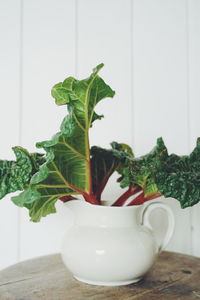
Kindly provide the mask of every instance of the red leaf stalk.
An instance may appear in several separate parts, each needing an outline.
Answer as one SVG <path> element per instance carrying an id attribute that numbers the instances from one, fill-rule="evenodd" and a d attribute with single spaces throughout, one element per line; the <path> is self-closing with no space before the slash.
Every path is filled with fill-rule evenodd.
<path id="1" fill-rule="evenodd" d="M 128 190 L 119 197 L 112 205 L 113 206 L 123 206 L 126 200 L 130 197 L 139 192 L 141 189 L 140 187 L 135 185 L 131 185 Z"/>
<path id="2" fill-rule="evenodd" d="M 95 195 L 91 194 L 83 194 L 84 199 L 88 202 L 92 204 L 99 205 L 100 205 L 99 201 L 96 199 Z"/>
<path id="3" fill-rule="evenodd" d="M 145 202 L 144 193 L 144 192 L 141 193 L 128 204 L 127 206 L 138 205 L 140 205 L 144 203 Z"/>
<path id="4" fill-rule="evenodd" d="M 147 201 L 155 199 L 161 196 L 161 194 L 159 193 L 157 193 L 147 197 L 144 197 L 144 192 L 143 192 L 140 194 L 129 203 L 128 206 L 136 205 L 140 205 Z"/>
<path id="5" fill-rule="evenodd" d="M 62 202 L 66 203 L 65 202 L 72 200 L 77 200 L 77 198 L 71 195 L 67 195 L 59 198 Z"/>

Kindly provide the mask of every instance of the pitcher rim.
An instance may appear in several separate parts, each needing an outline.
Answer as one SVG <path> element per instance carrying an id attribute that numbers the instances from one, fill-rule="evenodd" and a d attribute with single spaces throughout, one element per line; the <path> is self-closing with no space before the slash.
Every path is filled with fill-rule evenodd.
<path id="1" fill-rule="evenodd" d="M 81 203 L 84 204 L 86 206 L 93 208 L 105 209 L 126 210 L 136 209 L 143 206 L 143 204 L 139 205 L 123 206 L 116 206 L 102 205 L 92 204 L 84 200 L 78 199 L 76 200 L 71 200 L 66 202 L 65 204 L 67 205 L 69 203 L 76 204 L 74 203 L 81 204 Z M 105 201 L 107 200 L 102 200 Z"/>

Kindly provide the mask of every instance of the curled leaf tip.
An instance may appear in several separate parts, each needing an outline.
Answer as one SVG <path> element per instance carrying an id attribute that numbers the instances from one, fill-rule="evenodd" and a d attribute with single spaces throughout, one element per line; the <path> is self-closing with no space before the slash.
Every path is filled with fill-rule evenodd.
<path id="1" fill-rule="evenodd" d="M 98 65 L 94 68 L 93 69 L 93 73 L 96 73 L 100 71 L 104 66 L 104 64 L 102 63 Z"/>
<path id="2" fill-rule="evenodd" d="M 196 145 L 199 146 L 200 146 L 200 137 L 198 137 L 197 140 Z"/>
<path id="3" fill-rule="evenodd" d="M 160 144 L 164 144 L 164 141 L 162 137 L 158 137 L 160 138 L 157 138 L 157 143 Z"/>

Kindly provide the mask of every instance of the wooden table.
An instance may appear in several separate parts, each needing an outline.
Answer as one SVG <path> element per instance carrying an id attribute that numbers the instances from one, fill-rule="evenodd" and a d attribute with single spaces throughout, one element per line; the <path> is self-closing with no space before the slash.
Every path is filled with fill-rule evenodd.
<path id="1" fill-rule="evenodd" d="M 155 299 L 159 300 L 176 299 L 174 300 L 195 299 L 200 299 L 200 259 L 190 256 L 168 252 L 163 252 L 158 258 L 155 264 L 142 281 L 138 283 L 120 287 L 105 287 L 89 285 L 76 281 L 66 269 L 62 263 L 60 255 L 56 254 L 27 261 L 14 265 L 0 272 L 0 300 L 108 300 L 130 300 L 134 299 L 147 300 Z"/>

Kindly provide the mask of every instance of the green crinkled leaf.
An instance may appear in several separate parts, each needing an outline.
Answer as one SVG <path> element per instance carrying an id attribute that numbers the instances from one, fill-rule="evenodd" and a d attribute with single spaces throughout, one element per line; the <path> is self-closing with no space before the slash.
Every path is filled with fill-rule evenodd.
<path id="1" fill-rule="evenodd" d="M 89 78 L 82 80 L 77 80 L 72 77 L 67 78 L 62 82 L 55 85 L 52 89 L 52 96 L 54 97 L 56 104 L 60 105 L 67 104 L 69 112 L 71 113 L 71 118 L 74 122 L 74 124 L 80 128 L 87 130 L 92 126 L 92 121 L 103 118 L 94 111 L 95 106 L 103 99 L 107 97 L 113 97 L 115 93 L 104 81 L 103 79 L 98 76 L 98 73 L 104 65 L 100 64 L 95 68 L 94 68 L 93 72 Z"/>
<path id="2" fill-rule="evenodd" d="M 16 157 L 16 161 L 12 161 L 0 160 L 0 199 L 4 197 L 6 194 L 20 190 L 23 190 L 27 184 L 29 184 L 31 178 L 34 173 L 38 171 L 39 167 L 44 161 L 44 155 L 36 153 L 30 154 L 27 150 L 23 148 L 18 146 L 19 147 L 12 147 Z"/>
<path id="3" fill-rule="evenodd" d="M 30 157 L 32 164 L 32 174 L 36 174 L 34 173 L 38 172 L 39 169 L 41 165 L 42 165 L 46 162 L 45 155 L 40 153 L 32 153 L 31 152 Z"/>
<path id="4" fill-rule="evenodd" d="M 160 192 L 155 182 L 155 178 L 154 180 L 153 176 L 151 177 L 152 176 L 148 176 L 148 178 L 146 180 L 144 188 L 143 187 L 144 192 L 144 196 L 145 198 L 150 197 L 153 195 L 158 194 L 160 194 Z"/>
<path id="5" fill-rule="evenodd" d="M 29 189 L 28 189 L 24 191 L 17 196 L 12 197 L 12 199 L 13 203 L 20 207 L 26 206 L 24 205 L 26 204 L 30 204 L 40 199 L 40 194 L 36 191 Z"/>
<path id="6" fill-rule="evenodd" d="M 43 147 L 47 152 L 50 147 L 54 154 L 54 159 L 48 167 L 53 171 L 59 173 L 60 181 L 61 182 L 65 181 L 65 185 L 82 193 L 90 193 L 91 189 L 90 153 L 88 135 L 88 131 L 91 126 L 93 120 L 101 117 L 94 112 L 94 108 L 98 102 L 104 98 L 114 96 L 114 92 L 98 75 L 99 70 L 104 66 L 101 64 L 96 67 L 90 77 L 84 80 L 77 80 L 71 77 L 66 79 L 63 83 L 55 86 L 52 90 L 52 94 L 55 99 L 57 104 L 67 104 L 69 114 L 63 121 L 61 125 L 61 131 L 54 136 L 52 140 L 36 144 L 38 148 Z M 61 84 L 62 86 L 62 92 L 60 92 Z"/>
<path id="7" fill-rule="evenodd" d="M 40 221 L 40 218 L 45 216 L 50 213 L 56 212 L 54 205 L 57 200 L 61 197 L 68 195 L 76 194 L 78 193 L 69 188 L 62 176 L 57 170 L 53 169 L 54 167 L 54 154 L 52 150 L 49 150 L 46 157 L 46 162 L 42 165 L 40 167 L 39 171 L 33 175 L 30 181 L 30 185 L 28 186 L 26 190 L 19 194 L 18 196 L 12 197 L 12 201 L 19 206 L 26 206 L 29 210 L 29 214 L 32 221 L 36 222 Z"/>
<path id="8" fill-rule="evenodd" d="M 39 198 L 30 204 L 28 203 L 24 204 L 24 205 L 28 210 L 29 208 L 29 214 L 31 218 L 30 220 L 34 222 L 39 222 L 42 217 L 46 217 L 48 215 L 56 212 L 55 204 L 57 200 L 57 197 L 50 197 L 44 198 L 46 199 L 39 197 Z"/>
<path id="9" fill-rule="evenodd" d="M 43 148 L 47 153 L 47 161 L 33 177 L 29 189 L 34 191 L 40 194 L 40 199 L 29 204 L 24 203 L 29 209 L 32 220 L 39 221 L 41 216 L 44 216 L 50 212 L 55 212 L 54 204 L 57 199 L 64 196 L 77 194 L 88 195 L 92 193 L 92 186 L 91 177 L 89 141 L 88 134 L 93 121 L 102 118 L 94 110 L 97 103 L 107 97 L 114 97 L 114 92 L 98 75 L 99 70 L 104 66 L 101 64 L 96 67 L 89 78 L 82 80 L 77 80 L 72 77 L 67 78 L 61 83 L 56 84 L 52 90 L 52 95 L 58 105 L 62 105 L 66 104 L 68 109 L 69 114 L 64 119 L 61 125 L 60 130 L 51 140 L 37 143 L 37 148 Z M 19 198 L 19 203 L 24 202 Z"/>
<path id="10" fill-rule="evenodd" d="M 155 181 L 157 185 L 160 192 L 166 197 L 171 197 L 176 199 L 180 202 L 182 209 L 194 205 L 200 201 L 200 141 L 198 138 L 197 143 L 195 148 L 191 154 L 187 156 L 180 156 L 173 154 L 169 155 L 169 156 L 166 160 L 162 160 L 158 165 L 157 171 L 155 175 Z"/>
<path id="11" fill-rule="evenodd" d="M 116 153 L 119 153 L 119 156 L 124 159 L 125 159 L 126 163 L 126 165 L 129 165 L 130 163 L 130 161 L 132 161 L 134 157 L 134 154 L 131 147 L 129 145 L 122 143 L 112 142 L 111 145 L 114 151 L 115 149 Z M 117 169 L 117 172 L 122 175 L 123 169 L 124 169 L 124 165 L 120 165 Z"/>
<path id="12" fill-rule="evenodd" d="M 156 171 L 157 167 L 159 161 L 164 160 L 168 157 L 168 153 L 163 141 L 162 138 L 158 138 L 160 139 L 157 139 L 157 143 L 156 147 L 154 147 L 152 151 L 145 155 L 138 158 L 134 158 L 131 163 L 129 167 L 123 170 L 124 177 L 121 183 L 121 187 L 126 187 L 134 184 L 138 185 L 143 189 L 144 193 L 144 197 L 149 197 L 154 194 L 155 194 L 159 193 L 158 188 L 155 182 L 154 175 Z"/>
<path id="13" fill-rule="evenodd" d="M 115 142 L 111 143 L 112 149 L 105 149 L 95 146 L 94 145 L 91 149 L 91 157 L 92 175 L 93 189 L 93 193 L 97 198 L 100 202 L 100 198 L 105 186 L 107 183 L 110 177 L 115 171 L 119 171 L 123 169 L 126 165 L 127 164 L 127 160 L 129 157 L 133 157 L 133 153 L 131 149 L 128 145 L 124 144 L 119 144 Z"/>

